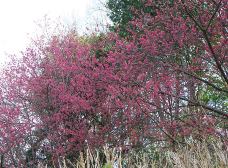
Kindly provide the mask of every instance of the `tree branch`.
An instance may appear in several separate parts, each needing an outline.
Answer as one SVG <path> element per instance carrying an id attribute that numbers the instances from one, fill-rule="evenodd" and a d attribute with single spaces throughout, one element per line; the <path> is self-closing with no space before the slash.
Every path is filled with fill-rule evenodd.
<path id="1" fill-rule="evenodd" d="M 212 83 L 195 75 L 186 71 L 182 70 L 179 70 L 179 71 L 184 73 L 185 74 L 194 78 L 206 84 L 207 84 L 207 85 L 212 87 L 218 91 L 226 93 L 228 93 L 228 90 L 225 90 L 219 87 L 218 87 Z"/>
<path id="2" fill-rule="evenodd" d="M 207 31 L 211 24 L 213 20 L 221 5 L 222 0 L 220 0 L 220 1 L 217 5 L 215 10 L 211 18 L 210 19 L 206 28 L 205 31 Z"/>
<path id="3" fill-rule="evenodd" d="M 208 36 L 206 31 L 205 30 L 201 30 L 203 31 L 203 34 L 210 50 L 211 52 L 217 67 L 220 72 L 221 76 L 222 76 L 227 84 L 228 84 L 228 78 L 219 61 L 217 55 L 216 55 L 211 43 Z"/>
<path id="4" fill-rule="evenodd" d="M 228 120 L 228 113 L 226 113 L 224 112 L 209 106 L 202 104 L 199 102 L 190 100 L 185 97 L 182 97 L 178 96 L 168 93 L 161 91 L 159 91 L 160 94 L 167 95 L 178 98 L 178 99 L 186 101 L 193 105 L 202 107 L 203 108 L 214 112 L 227 118 Z"/>

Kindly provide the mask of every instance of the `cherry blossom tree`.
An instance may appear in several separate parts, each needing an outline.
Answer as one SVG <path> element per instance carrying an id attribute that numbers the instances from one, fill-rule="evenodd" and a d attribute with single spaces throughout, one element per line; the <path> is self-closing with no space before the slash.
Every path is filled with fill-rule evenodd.
<path id="1" fill-rule="evenodd" d="M 98 148 L 105 144 L 111 146 L 119 146 L 129 148 L 139 148 L 154 143 L 162 147 L 171 145 L 175 151 L 175 144 L 179 143 L 184 144 L 188 138 L 203 140 L 211 136 L 224 138 L 227 136 L 224 126 L 228 117 L 227 110 L 227 72 L 226 39 L 227 31 L 225 26 L 227 5 L 225 0 L 184 1 L 166 2 L 161 5 L 149 0 L 144 4 L 149 7 L 158 5 L 155 16 L 139 11 L 141 18 L 136 18 L 131 21 L 129 32 L 130 36 L 124 38 L 115 33 L 101 34 L 90 42 L 86 42 L 71 32 L 62 36 L 53 36 L 47 44 L 39 41 L 22 53 L 23 57 L 17 60 L 13 59 L 10 65 L 2 73 L 1 81 L 0 114 L 0 148 L 1 162 L 8 166 L 15 167 L 22 165 L 32 166 L 37 165 L 39 159 L 49 164 L 57 164 L 57 160 L 64 155 L 70 158 L 77 157 L 78 152 L 88 147 L 93 148 Z"/>

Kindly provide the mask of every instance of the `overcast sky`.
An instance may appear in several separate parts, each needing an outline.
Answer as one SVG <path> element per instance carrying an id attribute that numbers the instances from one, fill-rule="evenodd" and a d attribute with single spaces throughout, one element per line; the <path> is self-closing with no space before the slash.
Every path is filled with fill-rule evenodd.
<path id="1" fill-rule="evenodd" d="M 7 55 L 17 53 L 25 49 L 26 45 L 28 45 L 31 38 L 32 38 L 39 33 L 39 23 L 44 23 L 45 16 L 55 22 L 59 18 L 60 22 L 65 24 L 69 24 L 76 23 L 79 28 L 78 29 L 79 33 L 82 33 L 85 29 L 86 26 L 90 25 L 90 23 L 100 19 L 101 15 L 99 9 L 101 4 L 100 1 L 106 1 L 104 0 L 0 0 L 0 65 L 7 60 Z M 104 19 L 104 12 L 103 17 Z"/>

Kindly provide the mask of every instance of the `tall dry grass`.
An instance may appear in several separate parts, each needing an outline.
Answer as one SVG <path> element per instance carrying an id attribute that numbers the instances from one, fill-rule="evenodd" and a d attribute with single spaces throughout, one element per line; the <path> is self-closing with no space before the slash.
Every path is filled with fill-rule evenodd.
<path id="1" fill-rule="evenodd" d="M 59 165 L 54 167 L 63 168 L 228 168 L 228 152 L 227 147 L 220 142 L 208 144 L 209 143 L 203 143 L 193 142 L 195 143 L 190 143 L 185 146 L 179 146 L 174 153 L 174 151 L 166 150 L 166 151 L 155 148 L 151 148 L 145 149 L 138 151 L 129 151 L 126 153 L 124 153 L 120 150 L 116 148 L 109 148 L 106 146 L 101 150 L 93 150 L 93 151 L 88 148 L 84 153 L 80 152 L 78 159 L 74 161 L 71 161 L 65 158 L 59 158 Z M 48 167 L 41 164 L 40 163 L 39 168 L 43 168 Z"/>

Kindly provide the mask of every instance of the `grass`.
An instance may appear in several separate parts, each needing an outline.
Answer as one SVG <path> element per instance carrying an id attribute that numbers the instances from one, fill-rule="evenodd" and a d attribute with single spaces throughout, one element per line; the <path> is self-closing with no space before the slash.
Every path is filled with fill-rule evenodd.
<path id="1" fill-rule="evenodd" d="M 71 161 L 63 157 L 58 160 L 59 165 L 52 167 L 65 168 L 228 168 L 228 151 L 227 147 L 220 142 L 212 143 L 205 143 L 193 142 L 195 143 L 190 143 L 185 146 L 179 146 L 175 151 L 160 149 L 153 148 L 149 148 L 138 151 L 133 150 L 126 153 L 121 152 L 121 150 L 116 148 L 109 148 L 106 146 L 101 150 L 90 150 L 88 147 L 85 152 L 80 152 L 79 156 L 75 161 Z M 48 167 L 41 164 L 40 163 L 39 168 L 43 168 Z"/>

